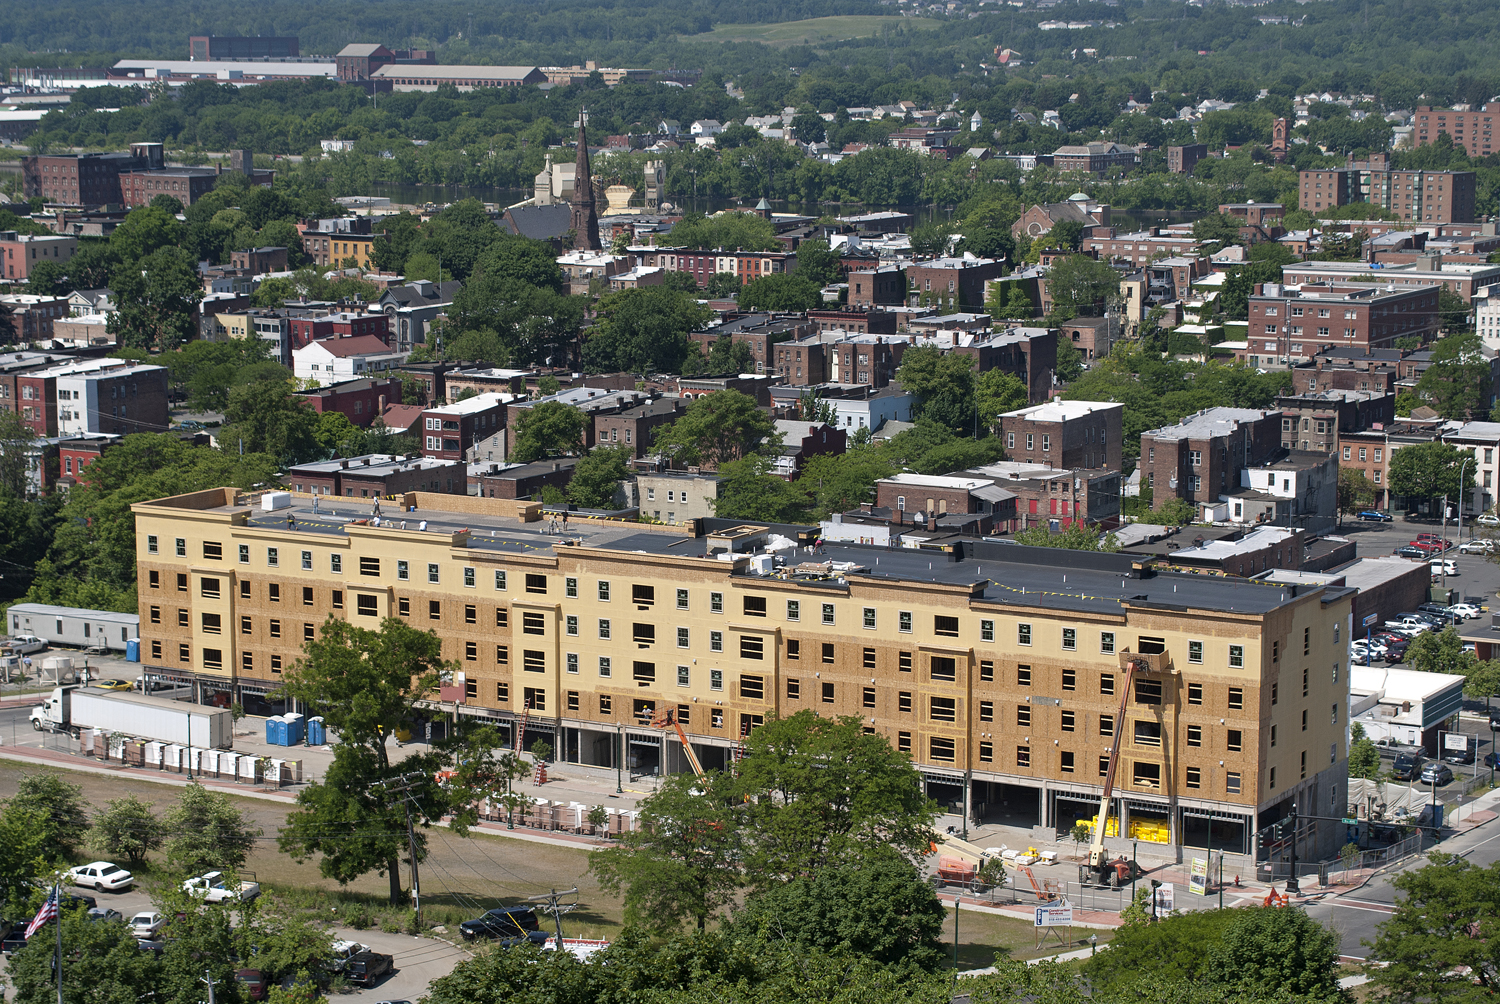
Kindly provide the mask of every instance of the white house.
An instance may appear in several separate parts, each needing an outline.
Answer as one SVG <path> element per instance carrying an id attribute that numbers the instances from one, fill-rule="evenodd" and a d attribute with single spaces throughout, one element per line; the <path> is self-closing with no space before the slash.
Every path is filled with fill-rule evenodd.
<path id="1" fill-rule="evenodd" d="M 712 137 L 720 134 L 725 127 L 716 120 L 697 120 L 690 125 L 690 134 L 695 137 Z"/>
<path id="2" fill-rule="evenodd" d="M 392 349 L 373 334 L 346 338 L 329 338 L 314 342 L 293 351 L 293 370 L 296 377 L 302 380 L 315 380 L 321 386 L 364 377 L 380 375 L 403 363 L 409 355 L 409 351 Z"/>
<path id="3" fill-rule="evenodd" d="M 851 435 L 860 429 L 867 428 L 873 432 L 879 429 L 887 421 L 910 421 L 915 398 L 912 393 L 889 386 L 867 399 L 828 398 L 824 401 L 834 410 L 834 427 L 843 429 Z"/>

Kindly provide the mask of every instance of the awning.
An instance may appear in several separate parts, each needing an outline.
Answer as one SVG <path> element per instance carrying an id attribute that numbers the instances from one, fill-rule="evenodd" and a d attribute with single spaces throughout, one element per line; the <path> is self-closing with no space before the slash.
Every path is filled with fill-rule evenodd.
<path id="1" fill-rule="evenodd" d="M 1182 808 L 1182 814 L 1186 817 L 1233 822 L 1248 825 L 1249 820 L 1248 814 L 1235 814 L 1225 811 L 1208 809 Z"/>

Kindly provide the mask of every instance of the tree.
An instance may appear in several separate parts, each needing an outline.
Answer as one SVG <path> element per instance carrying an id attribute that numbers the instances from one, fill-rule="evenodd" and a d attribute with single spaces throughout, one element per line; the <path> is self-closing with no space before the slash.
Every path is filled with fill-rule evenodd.
<path id="1" fill-rule="evenodd" d="M 931 971 L 945 960 L 940 938 L 947 913 L 935 892 L 911 863 L 895 855 L 876 855 L 846 864 L 835 864 L 751 895 L 734 918 L 731 931 L 752 933 L 768 941 L 785 938 L 793 946 L 830 952 L 843 951 L 889 966 L 908 965 Z"/>
<path id="2" fill-rule="evenodd" d="M 991 298 L 986 301 L 986 308 L 995 318 L 1014 320 L 1030 319 L 1035 316 L 1036 308 L 1030 295 L 1020 282 L 999 282 L 991 286 Z"/>
<path id="3" fill-rule="evenodd" d="M 89 826 L 88 811 L 83 798 L 82 787 L 67 780 L 59 773 L 26 773 L 19 782 L 17 794 L 8 802 L 8 807 L 24 812 L 33 812 L 45 821 L 42 836 L 45 845 L 70 858 L 87 842 Z"/>
<path id="4" fill-rule="evenodd" d="M 930 419 L 960 433 L 972 433 L 976 427 L 974 361 L 972 357 L 945 352 L 933 345 L 920 345 L 906 351 L 896 375 L 903 388 L 916 395 L 919 400 L 914 413 L 917 417 Z"/>
<path id="5" fill-rule="evenodd" d="M 744 310 L 755 310 L 785 312 L 798 312 L 816 308 L 821 301 L 820 287 L 799 272 L 765 275 L 744 285 L 739 292 L 738 303 Z"/>
<path id="6" fill-rule="evenodd" d="M 1211 241 L 1226 244 L 1238 243 L 1241 221 L 1235 217 L 1222 213 L 1202 217 L 1193 224 L 1193 236 L 1197 241 L 1207 242 Z"/>
<path id="7" fill-rule="evenodd" d="M 510 459 L 514 462 L 529 463 L 548 456 L 577 454 L 583 447 L 583 434 L 587 419 L 579 409 L 556 401 L 544 401 L 522 410 L 515 429 L 515 440 Z"/>
<path id="8" fill-rule="evenodd" d="M 981 424 L 988 429 L 995 429 L 999 415 L 1025 407 L 1030 400 L 1026 385 L 1015 375 L 995 367 L 980 374 L 977 381 L 975 395 Z"/>
<path id="9" fill-rule="evenodd" d="M 1354 998 L 1339 986 L 1340 935 L 1308 917 L 1304 911 L 1271 907 L 1256 907 L 1232 911 L 1234 919 L 1223 929 L 1219 941 L 1209 946 L 1203 978 L 1247 997 L 1291 994 L 1302 1000 L 1346 1004 Z"/>
<path id="10" fill-rule="evenodd" d="M 1483 344 L 1476 333 L 1448 334 L 1432 347 L 1431 363 L 1417 382 L 1416 394 L 1445 418 L 1462 421 L 1469 420 L 1488 407 L 1490 399 L 1489 381 L 1490 365 L 1483 352 Z"/>
<path id="11" fill-rule="evenodd" d="M 653 448 L 685 466 L 699 466 L 716 469 L 729 462 L 741 459 L 774 436 L 775 425 L 759 408 L 753 398 L 739 391 L 731 389 L 713 392 L 693 400 L 681 417 L 656 432 Z"/>
<path id="12" fill-rule="evenodd" d="M 1474 482 L 1473 454 L 1444 443 L 1433 442 L 1404 447 L 1394 451 L 1390 461 L 1389 489 L 1396 495 L 1406 496 L 1409 505 L 1421 501 L 1429 502 L 1444 498 L 1454 502 L 1472 489 Z"/>
<path id="13" fill-rule="evenodd" d="M 778 523 L 793 523 L 805 518 L 806 497 L 799 487 L 774 474 L 771 460 L 757 453 L 750 453 L 742 458 L 724 463 L 717 469 L 722 479 L 719 497 L 713 501 L 715 515 L 725 518 L 747 519 Z"/>
<path id="14" fill-rule="evenodd" d="M 183 225 L 164 209 L 158 206 L 146 206 L 133 209 L 109 237 L 109 244 L 122 261 L 133 264 L 142 260 L 162 249 L 180 247 L 183 237 Z"/>
<path id="15" fill-rule="evenodd" d="M 26 285 L 26 291 L 31 294 L 43 296 L 56 296 L 65 295 L 74 289 L 68 278 L 67 265 L 57 260 L 38 260 L 30 265 Z M 0 337 L 0 343 L 5 342 L 6 338 Z"/>
<path id="16" fill-rule="evenodd" d="M 1350 514 L 1367 508 L 1373 504 L 1376 496 L 1376 490 L 1361 469 L 1340 467 L 1338 475 L 1337 506 L 1341 518 Z"/>
<path id="17" fill-rule="evenodd" d="M 1046 277 L 1047 287 L 1054 305 L 1072 311 L 1074 316 L 1098 316 L 1104 307 L 1119 297 L 1120 275 L 1110 265 L 1084 255 L 1072 255 L 1055 262 Z"/>
<path id="18" fill-rule="evenodd" d="M 775 237 L 775 229 L 771 221 L 750 212 L 726 211 L 710 217 L 690 213 L 674 226 L 665 242 L 671 246 L 699 249 L 717 249 L 750 251 L 775 250 L 781 248 Z"/>
<path id="19" fill-rule="evenodd" d="M 110 857 L 126 857 L 134 866 L 144 862 L 149 853 L 160 848 L 165 840 L 165 826 L 152 810 L 149 804 L 132 795 L 110 801 L 105 808 L 95 814 L 91 834 L 93 845 L 103 854 Z"/>
<path id="20" fill-rule="evenodd" d="M 1190 524 L 1196 521 L 1199 516 L 1193 502 L 1172 495 L 1162 499 L 1153 510 L 1153 523 L 1168 526 L 1181 526 Z"/>
<path id="21" fill-rule="evenodd" d="M 1398 874 L 1393 884 L 1401 895 L 1390 918 L 1379 925 L 1374 942 L 1368 942 L 1371 958 L 1381 960 L 1382 966 L 1370 966 L 1368 973 L 1375 1000 L 1411 1004 L 1431 1000 L 1462 1003 L 1491 1000 L 1500 989 L 1500 939 L 1495 938 L 1495 926 L 1500 915 L 1500 861 L 1481 867 L 1460 856 L 1433 851 L 1426 866 Z"/>
<path id="22" fill-rule="evenodd" d="M 710 276 L 703 290 L 705 296 L 712 299 L 717 299 L 737 296 L 742 284 L 740 278 L 736 274 L 728 272 L 719 272 Z"/>
<path id="23" fill-rule="evenodd" d="M 654 932 L 668 932 L 689 920 L 700 930 L 730 902 L 743 879 L 737 866 L 739 834 L 727 790 L 732 780 L 716 771 L 704 777 L 682 774 L 665 777 L 657 791 L 639 803 L 642 826 L 623 836 L 618 844 L 591 856 L 590 868 L 605 889 L 618 895 L 623 889 L 626 922 Z"/>
<path id="24" fill-rule="evenodd" d="M 1217 942 L 1234 917 L 1234 911 L 1190 911 L 1171 915 L 1152 923 L 1149 910 L 1132 909 L 1121 915 L 1126 921 L 1116 932 L 1108 951 L 1097 953 L 1084 961 L 1082 969 L 1095 986 L 1110 999 L 1129 999 L 1124 995 L 1138 984 L 1159 982 L 1166 984 L 1201 981 L 1210 946 Z"/>
<path id="25" fill-rule="evenodd" d="M 936 806 L 924 794 L 921 779 L 907 756 L 896 751 L 882 735 L 864 734 L 862 719 L 852 716 L 828 719 L 803 710 L 787 718 L 773 719 L 750 733 L 738 773 L 728 790 L 738 808 L 743 845 L 741 865 L 747 886 L 759 890 L 830 867 L 844 866 L 894 853 L 916 864 L 928 854 Z"/>
<path id="26" fill-rule="evenodd" d="M 1467 677 L 1477 671 L 1480 664 L 1472 652 L 1464 650 L 1462 641 L 1456 629 L 1450 626 L 1441 631 L 1424 632 L 1412 641 L 1407 651 L 1407 660 L 1416 671 L 1460 675 Z"/>
<path id="27" fill-rule="evenodd" d="M 599 321 L 586 335 L 582 350 L 584 366 L 590 372 L 678 372 L 688 351 L 688 333 L 704 326 L 711 315 L 707 308 L 697 303 L 692 296 L 662 287 L 644 287 L 607 294 L 599 303 Z"/>
<path id="28" fill-rule="evenodd" d="M 1047 547 L 1074 550 L 1083 550 L 1113 553 L 1119 549 L 1119 543 L 1114 534 L 1101 534 L 1098 529 L 1079 522 L 1073 522 L 1066 528 L 1056 533 L 1051 532 L 1045 525 L 1035 525 L 1014 533 L 1016 543 L 1028 546 Z"/>
<path id="29" fill-rule="evenodd" d="M 819 454 L 809 459 L 798 481 L 799 487 L 811 494 L 812 517 L 822 519 L 834 512 L 845 512 L 874 499 L 874 484 L 899 472 L 899 467 L 879 448 L 866 444 L 851 447 L 842 454 Z"/>
<path id="30" fill-rule="evenodd" d="M 185 788 L 176 806 L 168 812 L 164 820 L 166 855 L 173 867 L 189 875 L 197 875 L 213 870 L 235 872 L 245 863 L 261 830 L 252 826 L 224 793 L 210 790 L 195 782 Z"/>
<path id="31" fill-rule="evenodd" d="M 122 347 L 169 349 L 188 341 L 196 335 L 195 308 L 204 295 L 196 273 L 195 263 L 189 253 L 178 247 L 163 247 L 142 258 L 135 259 L 132 267 L 119 269 L 111 280 L 118 308 L 110 317 L 107 328 L 110 333 L 117 335 Z"/>
<path id="32" fill-rule="evenodd" d="M 748 343 L 726 335 L 715 339 L 707 357 L 703 356 L 695 345 L 692 353 L 684 362 L 682 370 L 684 376 L 695 376 L 745 373 L 754 371 L 755 365 L 754 355 Z"/>
<path id="33" fill-rule="evenodd" d="M 63 960 L 61 998 L 70 1001 L 88 1001 L 97 1004 L 132 1004 L 143 999 L 162 1000 L 165 995 L 158 964 L 149 952 L 142 951 L 126 924 L 94 922 L 82 907 L 65 910 L 61 917 L 50 923 L 62 925 Z M 7 963 L 7 977 L 19 1004 L 50 1004 L 60 996 L 54 962 L 54 929 L 50 925 L 20 948 Z"/>
<path id="34" fill-rule="evenodd" d="M 1354 727 L 1360 729 L 1360 734 L 1352 738 L 1348 754 L 1349 776 L 1355 778 L 1374 780 L 1379 776 L 1381 764 L 1378 748 L 1374 742 L 1364 735 L 1362 727 L 1356 722 Z"/>
<path id="35" fill-rule="evenodd" d="M 1440 286 L 1438 292 L 1438 311 L 1440 324 L 1444 332 L 1452 333 L 1472 328 L 1473 315 L 1471 306 L 1460 296 L 1446 286 Z"/>
<path id="36" fill-rule="evenodd" d="M 826 240 L 817 238 L 802 241 L 796 250 L 797 267 L 794 274 L 804 278 L 819 287 L 838 281 L 840 274 L 840 256 L 831 250 Z"/>
<path id="37" fill-rule="evenodd" d="M 269 454 L 288 464 L 304 462 L 318 456 L 320 449 L 316 434 L 319 417 L 306 400 L 294 394 L 289 383 L 278 379 L 265 379 L 231 389 L 220 439 L 226 448 Z"/>
<path id="38" fill-rule="evenodd" d="M 1061 383 L 1070 383 L 1078 379 L 1084 372 L 1084 363 L 1081 352 L 1070 338 L 1060 337 L 1057 342 L 1056 359 L 1054 366 L 1054 374 Z"/>
<path id="39" fill-rule="evenodd" d="M 628 446 L 608 447 L 600 445 L 579 459 L 565 491 L 570 501 L 584 508 L 605 509 L 613 508 L 615 496 L 622 482 L 630 476 L 628 464 L 633 457 L 633 449 Z"/>

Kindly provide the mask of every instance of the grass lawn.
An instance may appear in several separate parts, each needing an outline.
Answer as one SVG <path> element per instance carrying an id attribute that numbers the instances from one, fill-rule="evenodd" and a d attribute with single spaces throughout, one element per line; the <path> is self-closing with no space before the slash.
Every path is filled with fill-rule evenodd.
<path id="1" fill-rule="evenodd" d="M 843 15 L 768 24 L 722 25 L 707 33 L 683 37 L 682 42 L 758 42 L 780 46 L 823 43 L 875 35 L 882 26 L 901 25 L 911 29 L 929 29 L 938 27 L 943 23 L 933 19 L 869 15 Z"/>
<path id="2" fill-rule="evenodd" d="M 1113 937 L 1113 931 L 1076 927 L 1071 929 L 1073 942 L 1069 945 L 1059 944 L 1057 934 L 1066 941 L 1069 929 L 1061 928 L 1049 933 L 1049 938 L 1041 950 L 1036 950 L 1036 928 L 1026 920 L 967 910 L 962 910 L 958 918 L 958 958 L 960 970 L 986 967 L 994 964 L 997 956 L 1024 959 L 1055 955 L 1067 951 L 1088 947 L 1090 935 L 1097 935 L 1101 946 Z M 954 932 L 953 912 L 950 908 L 944 931 L 945 950 L 951 958 Z"/>

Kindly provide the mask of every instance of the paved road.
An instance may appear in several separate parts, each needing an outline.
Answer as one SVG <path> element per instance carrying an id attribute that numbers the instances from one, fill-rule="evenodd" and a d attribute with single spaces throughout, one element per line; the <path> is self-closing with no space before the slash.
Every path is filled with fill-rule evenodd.
<path id="1" fill-rule="evenodd" d="M 1427 863 L 1424 857 L 1415 857 L 1393 872 L 1373 878 L 1366 886 L 1344 896 L 1308 905 L 1305 910 L 1309 916 L 1338 932 L 1342 937 L 1341 948 L 1344 955 L 1354 958 L 1365 958 L 1369 949 L 1362 942 L 1374 940 L 1377 926 L 1392 914 L 1397 898 L 1394 879 L 1404 871 L 1422 867 Z M 1500 859 L 1500 829 L 1494 821 L 1444 841 L 1436 849 L 1462 856 L 1477 866 L 1487 866 Z"/>

